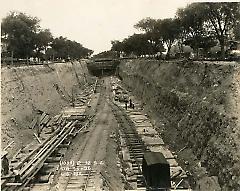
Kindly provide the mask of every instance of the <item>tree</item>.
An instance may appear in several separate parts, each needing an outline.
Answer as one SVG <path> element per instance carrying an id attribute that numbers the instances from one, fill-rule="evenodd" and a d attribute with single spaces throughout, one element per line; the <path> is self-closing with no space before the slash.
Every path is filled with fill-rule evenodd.
<path id="1" fill-rule="evenodd" d="M 204 3 L 201 9 L 205 16 L 206 22 L 206 26 L 210 33 L 212 33 L 218 40 L 220 44 L 221 50 L 221 57 L 224 58 L 225 56 L 225 50 L 224 48 L 230 35 L 233 31 L 232 30 L 234 29 L 240 18 L 240 3 L 238 2 L 219 2 L 217 3 Z"/>
<path id="2" fill-rule="evenodd" d="M 121 42 L 117 40 L 112 40 L 114 41 L 111 41 L 112 46 L 111 49 L 112 51 L 116 51 L 117 53 L 117 57 L 120 57 L 120 53 L 123 52 L 123 46 L 122 42 Z"/>
<path id="3" fill-rule="evenodd" d="M 233 30 L 235 40 L 240 40 L 240 21 L 238 21 L 238 22 L 234 28 L 234 32 Z"/>
<path id="4" fill-rule="evenodd" d="M 93 51 L 84 47 L 78 42 L 69 40 L 61 36 L 58 38 L 53 39 L 52 35 L 49 29 L 41 29 L 39 25 L 39 18 L 29 16 L 23 13 L 11 12 L 7 17 L 3 19 L 1 27 L 2 33 L 1 37 L 3 42 L 7 45 L 7 56 L 13 56 L 17 58 L 27 58 L 31 56 L 50 59 L 56 57 L 65 59 L 70 58 L 76 59 L 90 56 L 93 52 Z"/>
<path id="5" fill-rule="evenodd" d="M 50 59 L 54 61 L 55 59 L 55 57 L 57 53 L 53 48 L 47 48 L 45 55 L 46 59 L 49 60 L 50 60 Z"/>
<path id="6" fill-rule="evenodd" d="M 193 3 L 193 4 L 188 5 L 186 8 L 178 9 L 176 16 L 180 23 L 181 32 L 179 36 L 182 44 L 189 45 L 197 54 L 198 58 L 199 48 L 203 47 L 203 41 L 205 41 L 209 38 L 206 38 L 207 34 L 207 33 L 204 27 L 205 17 L 204 13 L 202 10 L 202 4 Z"/>
<path id="7" fill-rule="evenodd" d="M 93 50 L 83 47 L 81 50 L 81 58 L 89 57 L 95 52 Z"/>
<path id="8" fill-rule="evenodd" d="M 97 54 L 93 56 L 94 59 L 98 59 L 102 58 L 107 59 L 114 59 L 118 57 L 117 53 L 115 51 L 111 50 L 107 51 L 104 51 Z"/>
<path id="9" fill-rule="evenodd" d="M 29 16 L 23 13 L 15 12 L 11 12 L 9 15 L 2 20 L 1 28 L 2 34 L 2 39 L 7 45 L 8 56 L 9 55 L 11 55 L 17 58 L 27 58 L 33 55 L 33 51 L 35 47 L 34 43 L 36 38 L 36 33 L 39 29 L 39 20 L 38 18 Z"/>
<path id="10" fill-rule="evenodd" d="M 56 53 L 55 57 L 59 58 L 60 59 L 66 59 L 68 56 L 67 48 L 66 47 L 66 43 L 67 39 L 61 36 L 60 37 L 53 39 L 53 41 L 51 45 L 51 46 Z"/>
<path id="11" fill-rule="evenodd" d="M 55 38 L 52 43 L 51 46 L 53 49 L 56 57 L 60 59 L 70 59 L 68 58 L 75 59 L 79 59 L 81 58 L 90 56 L 93 52 L 93 51 L 84 47 L 79 43 L 75 41 L 68 40 L 68 39 L 61 36 L 59 38 Z"/>
<path id="12" fill-rule="evenodd" d="M 135 28 L 143 31 L 146 33 L 148 32 L 152 32 L 156 26 L 157 21 L 156 20 L 149 17 L 145 18 L 141 20 L 136 24 L 134 26 Z"/>
<path id="13" fill-rule="evenodd" d="M 152 50 L 151 44 L 148 39 L 146 35 L 147 34 L 133 34 L 133 35 L 126 38 L 121 42 L 121 47 L 120 45 L 121 51 L 122 51 L 128 55 L 133 54 L 137 56 L 145 55 L 150 54 L 152 54 L 153 51 Z"/>
<path id="14" fill-rule="evenodd" d="M 159 30 L 159 36 L 161 36 L 162 40 L 166 45 L 167 47 L 167 51 L 166 58 L 170 58 L 169 57 L 170 50 L 173 44 L 177 38 L 178 38 L 181 31 L 180 28 L 180 23 L 178 19 L 174 19 L 168 18 L 170 19 L 165 19 L 157 21 L 159 22 L 158 28 L 159 26 L 158 32 Z"/>
<path id="15" fill-rule="evenodd" d="M 184 41 L 184 44 L 190 46 L 197 54 L 197 59 L 199 55 L 199 49 L 202 48 L 206 56 L 210 49 L 210 48 L 216 45 L 217 43 L 214 39 L 213 37 L 209 36 L 205 36 L 197 35 L 199 36 L 195 36 Z"/>
<path id="16" fill-rule="evenodd" d="M 49 29 L 44 29 L 46 30 L 42 30 L 36 34 L 35 45 L 35 47 L 36 57 L 40 57 L 40 54 L 43 50 L 44 52 L 45 53 L 48 47 L 52 41 L 53 39 L 53 37 Z"/>
<path id="17" fill-rule="evenodd" d="M 149 42 L 146 34 L 135 34 L 129 37 L 129 41 L 131 45 L 132 51 L 134 54 L 138 56 L 150 54 L 152 53 L 151 45 L 150 42 Z"/>
<path id="18" fill-rule="evenodd" d="M 165 51 L 163 44 L 162 37 L 159 30 L 160 28 L 160 21 L 162 20 L 156 20 L 149 17 L 146 18 L 141 20 L 135 25 L 133 26 L 137 29 L 145 32 L 146 37 L 151 46 L 151 53 L 154 54 L 159 53 L 157 52 L 163 53 L 161 52 Z"/>

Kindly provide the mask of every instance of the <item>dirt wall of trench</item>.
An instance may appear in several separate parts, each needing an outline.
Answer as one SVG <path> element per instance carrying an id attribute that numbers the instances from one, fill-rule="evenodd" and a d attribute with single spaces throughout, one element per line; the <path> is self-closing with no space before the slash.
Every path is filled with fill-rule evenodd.
<path id="1" fill-rule="evenodd" d="M 58 63 L 46 65 L 23 66 L 13 67 L 10 66 L 1 68 L 1 147 L 3 148 L 14 140 L 14 142 L 8 150 L 10 154 L 10 156 L 23 145 L 25 145 L 29 142 L 33 141 L 33 133 L 36 132 L 28 127 L 37 114 L 37 110 L 40 110 L 50 114 L 52 116 L 58 114 L 63 107 L 69 106 L 72 98 L 72 88 L 79 89 L 83 88 L 86 82 L 91 81 L 85 62 L 70 62 L 68 63 Z"/>
<path id="2" fill-rule="evenodd" d="M 208 172 L 208 176 L 218 177 L 218 181 L 223 190 L 239 190 L 240 188 L 240 91 L 240 63 L 232 62 L 202 62 L 180 61 L 168 61 L 133 60 L 131 61 L 125 61 L 120 64 L 119 70 L 119 74 L 126 86 L 140 99 L 150 115 L 155 119 L 156 125 L 166 142 L 170 144 L 174 149 L 179 150 L 184 147 L 191 150 L 196 158 L 200 163 Z M 200 180 L 201 175 L 198 174 Z"/>

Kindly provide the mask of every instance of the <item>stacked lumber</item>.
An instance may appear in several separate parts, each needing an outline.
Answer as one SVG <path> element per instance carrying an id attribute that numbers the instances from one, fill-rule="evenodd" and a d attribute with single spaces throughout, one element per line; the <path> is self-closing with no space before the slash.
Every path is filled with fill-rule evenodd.
<path id="1" fill-rule="evenodd" d="M 8 176 L 10 177 L 1 181 L 1 189 L 4 190 L 18 190 L 18 188 L 24 188 L 34 176 L 40 169 L 43 166 L 44 162 L 59 145 L 74 131 L 77 121 L 71 121 L 73 122 L 69 122 L 62 127 L 63 126 L 58 126 L 57 130 L 49 137 L 42 142 L 33 149 L 30 149 L 28 154 L 23 155 L 19 158 L 16 157 L 16 159 L 19 159 L 15 165 L 13 166 L 14 170 L 18 170 L 21 177 L 21 183 L 17 184 L 12 184 L 11 177 L 14 177 L 12 173 Z M 64 122 L 64 120 L 60 120 L 60 116 L 56 117 L 55 118 L 55 119 L 59 119 L 58 121 Z M 18 154 L 24 154 L 23 152 L 19 151 Z"/>

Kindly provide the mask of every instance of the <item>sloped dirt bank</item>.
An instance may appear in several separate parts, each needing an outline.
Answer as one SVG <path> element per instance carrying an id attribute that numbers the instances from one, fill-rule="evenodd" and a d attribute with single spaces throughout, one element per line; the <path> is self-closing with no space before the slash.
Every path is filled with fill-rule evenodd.
<path id="1" fill-rule="evenodd" d="M 179 157 L 179 161 L 183 163 L 190 172 L 194 174 L 196 181 L 195 189 L 204 190 L 204 185 L 210 184 L 209 190 L 218 189 L 218 181 L 221 186 L 222 190 L 240 190 L 240 125 L 239 121 L 240 115 L 240 67 L 239 63 L 233 62 L 205 62 L 173 61 L 169 62 L 163 61 L 135 60 L 120 63 L 119 74 L 126 86 L 141 100 L 144 107 L 152 118 L 162 135 Z"/>
<path id="2" fill-rule="evenodd" d="M 10 156 L 22 146 L 32 141 L 34 130 L 29 129 L 30 124 L 37 114 L 37 110 L 40 110 L 50 114 L 52 116 L 58 114 L 62 108 L 70 104 L 72 99 L 72 94 L 77 91 L 81 90 L 87 82 L 91 81 L 85 62 L 73 62 L 69 63 L 58 63 L 47 65 L 24 66 L 14 67 L 9 66 L 1 68 L 1 144 L 2 149 L 11 142 L 14 141 L 10 148 L 8 149 Z"/>

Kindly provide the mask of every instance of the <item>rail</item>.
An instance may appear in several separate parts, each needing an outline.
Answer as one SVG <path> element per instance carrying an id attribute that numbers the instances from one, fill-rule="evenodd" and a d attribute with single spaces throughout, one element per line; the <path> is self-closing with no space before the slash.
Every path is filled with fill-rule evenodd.
<path id="1" fill-rule="evenodd" d="M 21 178 L 21 181 L 18 185 L 12 184 L 12 180 L 13 181 L 11 178 L 3 180 L 1 184 L 1 189 L 4 190 L 23 190 L 26 185 L 30 182 L 35 174 L 40 170 L 44 163 L 44 162 L 52 153 L 68 136 L 68 135 L 72 133 L 75 128 L 75 124 L 79 121 L 75 120 L 77 121 L 67 123 L 63 128 L 59 127 L 52 136 L 51 136 L 47 139 L 28 155 L 13 169 L 18 170 L 19 168 L 19 174 Z M 10 174 L 11 177 L 14 174 Z"/>
<path id="2" fill-rule="evenodd" d="M 136 163 L 138 170 L 138 172 L 140 175 L 144 175 L 142 174 L 141 163 L 138 159 L 140 157 L 135 153 L 134 148 L 134 146 L 131 141 L 138 143 L 142 152 L 143 152 L 142 155 L 143 157 L 143 154 L 147 149 L 142 140 L 137 133 L 134 127 L 134 125 L 133 123 L 126 114 L 121 107 L 120 107 L 116 104 L 113 102 L 111 101 L 109 102 L 117 119 L 121 120 L 120 121 L 121 127 L 121 131 L 124 133 L 126 142 L 127 142 L 127 146 L 130 152 L 131 152 L 130 154 L 133 158 Z M 146 180 L 145 180 L 144 176 L 142 176 L 142 186 L 146 186 Z M 121 123 L 124 122 L 125 120 L 125 123 Z M 130 135 L 131 133 L 131 137 Z"/>
<path id="3" fill-rule="evenodd" d="M 77 184 L 79 184 L 79 187 L 82 187 L 82 190 L 85 191 L 87 190 L 90 178 L 93 172 L 93 163 L 96 158 L 96 153 L 98 149 L 99 145 L 98 143 L 95 148 L 94 146 L 94 155 L 90 160 L 90 164 L 92 165 L 89 165 L 89 169 L 86 170 L 86 176 L 83 183 L 82 184 L 80 180 L 78 180 Z M 83 147 L 76 157 L 76 160 L 79 161 L 83 155 L 86 150 L 86 148 L 93 135 L 93 131 L 95 130 L 91 130 L 90 133 L 90 134 L 87 140 L 84 144 Z M 68 186 L 69 182 L 73 179 L 73 173 L 70 174 L 70 175 L 64 183 L 65 186 L 64 186 L 63 190 L 68 190 Z M 93 117 L 89 119 L 81 129 L 85 129 L 87 126 L 91 126 L 93 124 L 91 124 L 94 119 L 94 117 Z M 103 103 L 104 96 L 101 96 L 98 101 L 97 106 L 98 104 L 98 108 L 96 109 L 99 109 L 100 105 L 103 105 L 104 101 Z M 101 82 L 98 80 L 96 80 L 93 89 L 96 90 L 97 84 Z M 101 137 L 101 133 L 103 133 L 103 131 L 102 131 L 99 136 L 100 137 Z M 75 167 L 77 164 L 78 163 L 75 163 Z M 105 93 L 104 91 L 103 95 Z M 79 131 L 81 131 L 80 129 Z"/>

